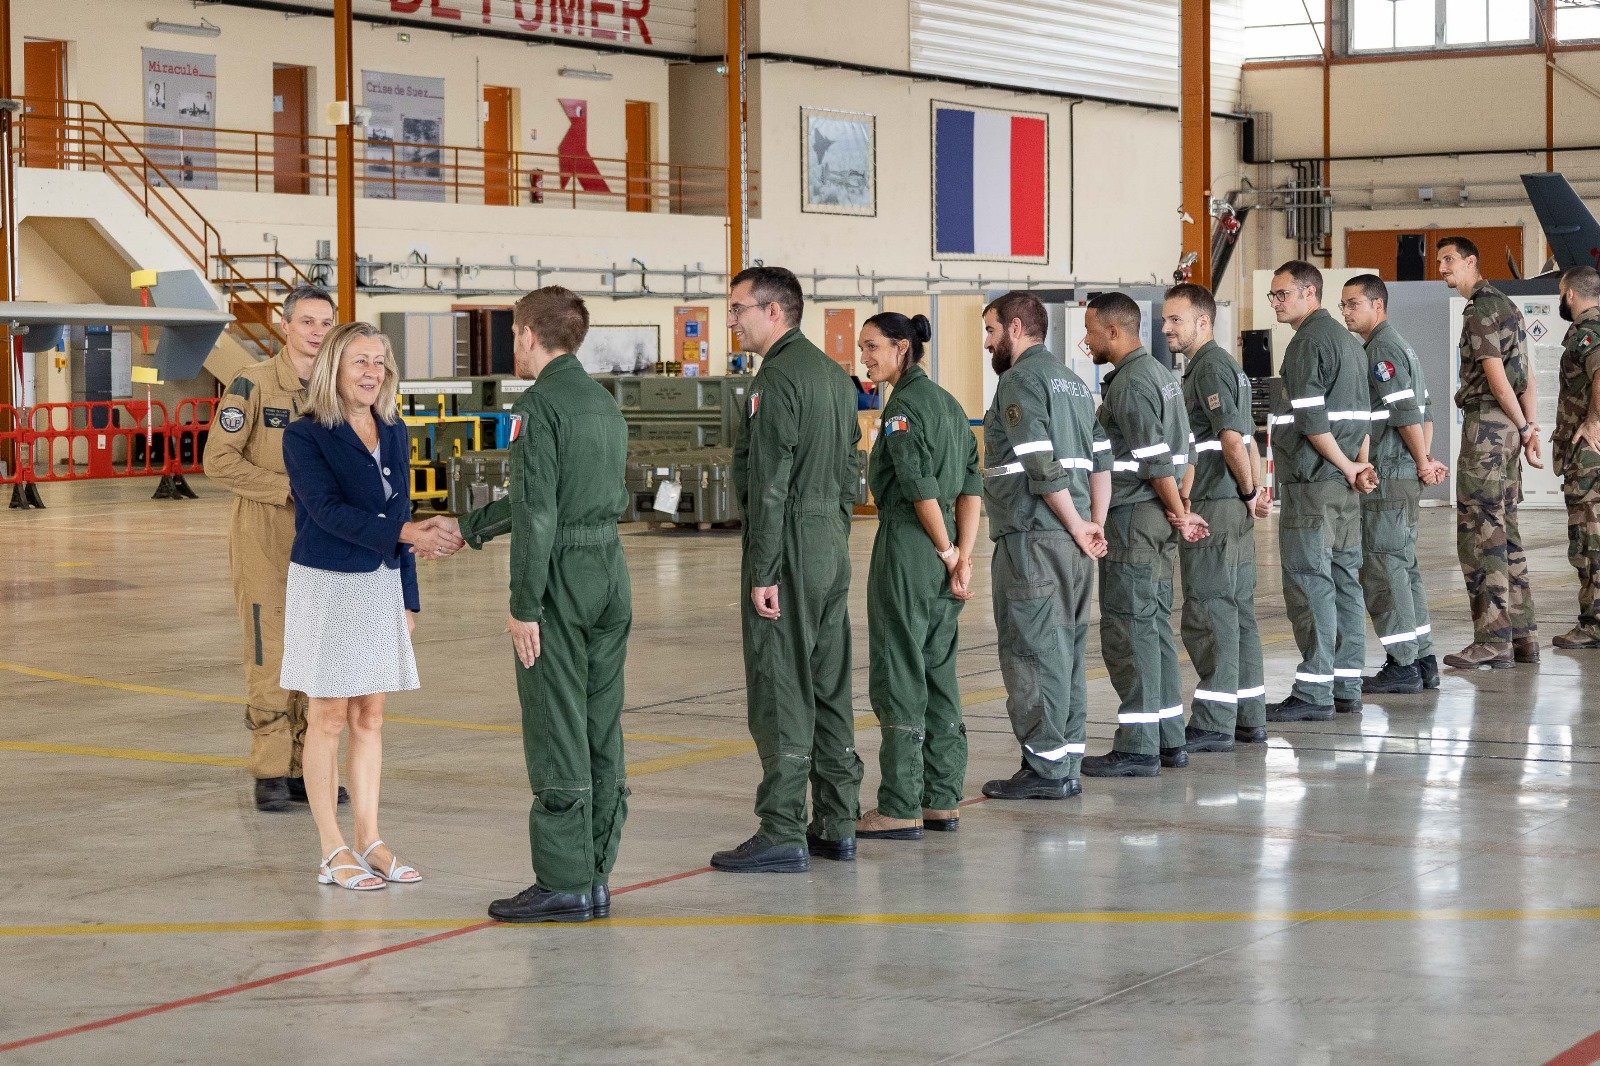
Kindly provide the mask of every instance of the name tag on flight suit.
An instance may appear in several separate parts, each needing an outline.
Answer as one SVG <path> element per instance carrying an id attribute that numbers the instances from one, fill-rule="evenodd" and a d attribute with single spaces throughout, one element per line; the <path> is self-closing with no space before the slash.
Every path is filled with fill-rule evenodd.
<path id="1" fill-rule="evenodd" d="M 290 413 L 287 409 L 275 408 L 263 408 L 263 420 L 266 428 L 283 429 L 287 427 L 290 417 Z"/>

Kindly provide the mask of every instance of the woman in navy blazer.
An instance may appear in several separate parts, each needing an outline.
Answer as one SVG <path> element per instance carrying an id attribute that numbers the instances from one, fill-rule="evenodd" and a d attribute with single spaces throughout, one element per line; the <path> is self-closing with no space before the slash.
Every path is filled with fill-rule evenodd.
<path id="1" fill-rule="evenodd" d="M 282 682 L 311 698 L 303 760 L 308 800 L 321 838 L 319 882 L 361 891 L 420 880 L 420 873 L 400 861 L 379 836 L 377 825 L 383 707 L 387 693 L 420 687 L 410 636 L 419 607 L 415 553 L 441 558 L 460 548 L 462 540 L 438 521 L 410 521 L 408 434 L 395 405 L 397 373 L 388 341 L 374 326 L 352 322 L 329 331 L 313 365 L 305 414 L 286 429 L 282 446 L 295 504 L 296 531 L 287 586 Z M 337 821 L 339 739 L 348 723 L 350 731 L 348 770 L 356 848 L 346 844 Z"/>

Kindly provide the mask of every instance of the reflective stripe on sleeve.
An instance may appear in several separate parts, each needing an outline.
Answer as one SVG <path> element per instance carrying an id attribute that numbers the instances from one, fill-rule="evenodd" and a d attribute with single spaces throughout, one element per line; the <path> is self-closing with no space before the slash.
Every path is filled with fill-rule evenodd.
<path id="1" fill-rule="evenodd" d="M 1389 394 L 1382 397 L 1384 403 L 1392 405 L 1406 399 L 1412 399 L 1415 395 L 1414 390 L 1410 389 L 1404 389 Z"/>
<path id="2" fill-rule="evenodd" d="M 1169 446 L 1165 443 L 1158 443 L 1147 447 L 1132 449 L 1131 453 L 1134 458 L 1139 459 L 1147 459 L 1170 451 Z"/>
<path id="3" fill-rule="evenodd" d="M 1293 415 L 1269 415 L 1269 425 L 1281 425 L 1292 424 L 1295 420 Z"/>
<path id="4" fill-rule="evenodd" d="M 1108 450 L 1111 448 L 1110 442 L 1107 440 L 1098 440 L 1093 443 L 1093 451 L 1098 452 Z"/>
<path id="5" fill-rule="evenodd" d="M 1347 421 L 1370 421 L 1374 417 L 1372 411 L 1329 411 L 1327 415 L 1330 422 Z"/>
<path id="6" fill-rule="evenodd" d="M 1297 399 L 1291 399 L 1291 407 L 1297 410 L 1325 406 L 1325 397 L 1317 396 Z"/>
<path id="7" fill-rule="evenodd" d="M 1053 443 L 1049 439 L 1040 441 L 1032 441 L 1019 444 L 1014 447 L 1014 453 L 1018 456 L 1053 450 Z"/>
<path id="8" fill-rule="evenodd" d="M 1000 476 L 1023 472 L 1023 465 L 1019 462 L 983 469 L 984 478 Z"/>
<path id="9" fill-rule="evenodd" d="M 1133 472 L 1138 470 L 1141 464 L 1134 461 L 1115 461 L 1113 464 L 1113 471 L 1118 472 Z"/>
<path id="10" fill-rule="evenodd" d="M 1197 453 L 1222 450 L 1222 441 L 1204 441 L 1194 443 L 1194 451 Z"/>

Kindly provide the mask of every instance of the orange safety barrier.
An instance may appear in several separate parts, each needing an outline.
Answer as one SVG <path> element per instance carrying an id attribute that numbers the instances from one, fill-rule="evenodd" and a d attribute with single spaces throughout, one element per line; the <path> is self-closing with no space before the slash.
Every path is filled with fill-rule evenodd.
<path id="1" fill-rule="evenodd" d="M 203 437 L 209 430 L 215 418 L 220 401 L 215 397 L 182 399 L 175 408 L 175 420 L 168 439 L 169 474 L 202 473 L 204 442 Z"/>
<path id="2" fill-rule="evenodd" d="M 209 430 L 219 404 L 215 398 L 191 398 L 177 403 L 177 418 L 171 417 L 165 404 L 159 401 L 122 400 L 41 404 L 12 415 L 21 419 L 20 427 L 8 433 L 0 430 L 0 445 L 10 439 L 17 455 L 16 470 L 0 482 L 42 483 L 153 476 L 161 477 L 201 472 L 203 459 L 203 435 Z M 7 409 L 0 408 L 0 425 L 4 425 Z"/>
<path id="3" fill-rule="evenodd" d="M 20 412 L 13 406 L 0 404 L 0 484 L 14 484 L 23 481 L 23 471 L 27 464 L 27 451 L 20 422 Z"/>

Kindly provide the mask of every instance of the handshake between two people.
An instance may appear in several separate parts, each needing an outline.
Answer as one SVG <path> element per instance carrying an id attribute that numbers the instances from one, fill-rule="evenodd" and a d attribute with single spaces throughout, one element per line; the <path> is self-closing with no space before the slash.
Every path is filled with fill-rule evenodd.
<path id="1" fill-rule="evenodd" d="M 417 558 L 440 559 L 449 557 L 465 546 L 465 541 L 461 535 L 459 522 L 455 517 L 440 515 L 418 522 L 408 522 L 403 526 L 400 536 L 400 541 L 411 545 Z"/>

